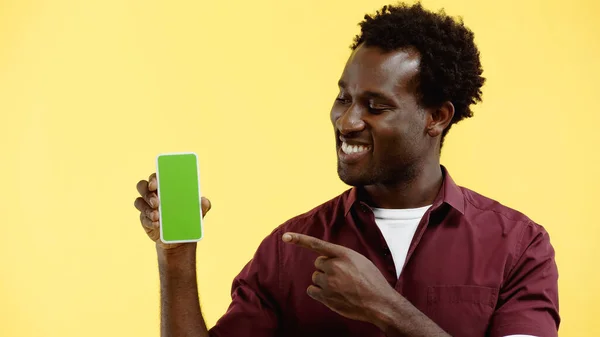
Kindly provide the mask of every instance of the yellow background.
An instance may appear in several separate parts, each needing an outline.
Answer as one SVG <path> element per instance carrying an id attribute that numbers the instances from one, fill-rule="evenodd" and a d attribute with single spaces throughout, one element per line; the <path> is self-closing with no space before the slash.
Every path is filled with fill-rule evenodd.
<path id="1" fill-rule="evenodd" d="M 158 336 L 159 304 L 155 249 L 140 227 L 134 205 L 136 182 L 153 172 L 155 154 L 168 151 L 195 151 L 200 154 L 203 191 L 215 205 L 206 220 L 205 238 L 198 247 L 198 273 L 202 305 L 209 325 L 213 325 L 229 304 L 230 281 L 251 256 L 260 240 L 279 223 L 332 197 L 346 188 L 336 177 L 333 136 L 328 114 L 336 92 L 336 83 L 362 16 L 386 3 L 361 0 L 248 1 L 66 0 L 0 0 L 0 199 L 0 336 Z M 600 336 L 598 287 L 600 283 L 597 212 L 600 186 L 598 90 L 600 43 L 599 3 L 595 1 L 518 0 L 496 1 L 465 0 L 425 1 L 427 8 L 445 7 L 450 14 L 463 16 L 467 24 L 475 31 L 488 81 L 484 88 L 484 103 L 476 108 L 476 117 L 455 127 L 449 134 L 442 158 L 456 181 L 522 211 L 547 228 L 557 252 L 560 274 L 561 337 Z"/>

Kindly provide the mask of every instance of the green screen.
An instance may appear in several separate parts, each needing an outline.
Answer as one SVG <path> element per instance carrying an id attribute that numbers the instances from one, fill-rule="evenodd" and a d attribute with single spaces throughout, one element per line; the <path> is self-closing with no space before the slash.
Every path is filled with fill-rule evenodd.
<path id="1" fill-rule="evenodd" d="M 199 190 L 197 159 L 196 154 L 174 154 L 172 155 L 160 155 L 157 159 L 157 172 L 161 222 L 162 238 L 164 242 L 198 241 L 202 235 L 201 198 Z"/>

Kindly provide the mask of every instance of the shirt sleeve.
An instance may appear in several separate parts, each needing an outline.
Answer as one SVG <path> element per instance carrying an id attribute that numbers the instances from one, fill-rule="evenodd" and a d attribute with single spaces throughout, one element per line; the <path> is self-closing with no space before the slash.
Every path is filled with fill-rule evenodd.
<path id="1" fill-rule="evenodd" d="M 551 337 L 556 337 L 560 321 L 558 309 L 558 273 L 555 261 L 555 252 L 550 242 L 549 235 L 541 226 L 531 223 L 524 227 L 523 235 L 516 248 L 516 261 L 511 269 L 500 291 L 496 310 L 493 315 L 489 331 L 491 337 L 500 337 L 515 334 Z"/>
<path id="2" fill-rule="evenodd" d="M 280 314 L 276 298 L 279 288 L 279 270 L 278 266 L 279 256 L 279 243 L 277 239 L 276 230 L 262 242 L 251 260 L 234 279 L 231 292 L 232 301 L 225 315 L 221 317 L 213 328 L 209 332 L 210 337 L 276 337 Z"/>

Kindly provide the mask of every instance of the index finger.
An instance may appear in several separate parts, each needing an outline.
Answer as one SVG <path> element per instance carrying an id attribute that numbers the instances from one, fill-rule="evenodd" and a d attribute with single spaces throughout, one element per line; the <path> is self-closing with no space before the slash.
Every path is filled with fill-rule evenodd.
<path id="1" fill-rule="evenodd" d="M 318 239 L 314 237 L 302 234 L 294 233 L 285 233 L 282 237 L 283 241 L 292 244 L 306 248 L 310 249 L 320 254 L 330 257 L 337 257 L 345 255 L 348 249 L 348 248 L 334 244 Z"/>

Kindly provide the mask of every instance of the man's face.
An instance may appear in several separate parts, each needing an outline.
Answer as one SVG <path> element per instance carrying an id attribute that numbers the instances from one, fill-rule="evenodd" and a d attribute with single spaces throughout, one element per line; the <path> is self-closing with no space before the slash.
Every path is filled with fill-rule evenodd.
<path id="1" fill-rule="evenodd" d="M 363 186 L 377 184 L 392 184 L 413 179 L 420 164 L 433 145 L 426 129 L 428 111 L 419 105 L 416 93 L 416 76 L 419 70 L 420 55 L 412 49 L 406 49 L 384 53 L 379 48 L 359 46 L 350 56 L 339 82 L 340 91 L 331 111 L 331 120 L 335 129 L 338 160 L 338 173 L 342 181 L 351 186 Z"/>

